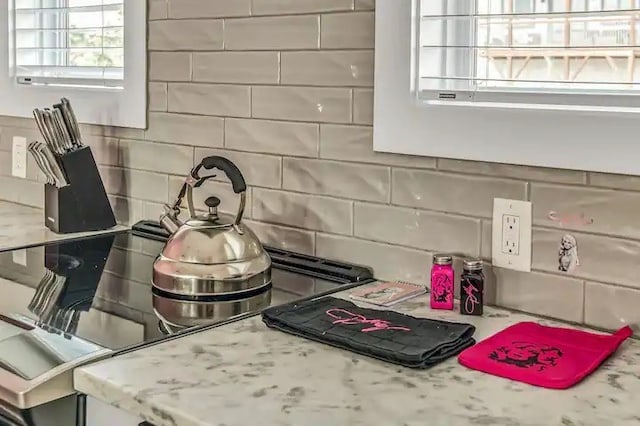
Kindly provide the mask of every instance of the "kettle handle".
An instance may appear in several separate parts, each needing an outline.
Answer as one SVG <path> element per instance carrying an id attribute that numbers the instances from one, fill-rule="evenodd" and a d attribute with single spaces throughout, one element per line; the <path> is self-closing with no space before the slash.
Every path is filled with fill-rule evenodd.
<path id="1" fill-rule="evenodd" d="M 217 156 L 211 156 L 203 159 L 200 164 L 193 169 L 185 185 L 189 212 L 191 217 L 195 217 L 195 209 L 193 203 L 193 188 L 198 188 L 207 180 L 216 176 L 214 175 L 200 177 L 199 173 L 202 168 L 209 170 L 215 168 L 217 168 L 225 173 L 231 182 L 235 193 L 240 195 L 240 201 L 238 210 L 235 220 L 235 225 L 239 225 L 243 216 L 246 204 L 246 183 L 242 174 L 236 165 L 231 161 L 223 157 Z"/>
<path id="2" fill-rule="evenodd" d="M 232 184 L 234 192 L 238 194 L 246 191 L 246 183 L 242 174 L 236 165 L 226 158 L 218 156 L 211 156 L 203 159 L 199 165 L 192 170 L 192 176 L 195 180 L 200 181 L 199 173 L 202 167 L 208 170 L 216 168 L 224 172 L 230 180 Z M 206 177 L 202 179 L 209 178 Z"/>

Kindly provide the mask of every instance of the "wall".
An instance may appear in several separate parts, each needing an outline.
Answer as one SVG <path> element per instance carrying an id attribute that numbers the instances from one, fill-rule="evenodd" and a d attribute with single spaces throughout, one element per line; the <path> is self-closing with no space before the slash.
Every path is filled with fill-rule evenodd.
<path id="1" fill-rule="evenodd" d="M 172 198 L 195 160 L 211 154 L 223 154 L 238 163 L 251 186 L 246 214 L 250 224 L 267 244 L 374 266 L 378 277 L 426 283 L 432 252 L 445 251 L 490 259 L 491 207 L 494 196 L 530 200 L 534 203 L 534 272 L 528 274 L 499 270 L 489 272 L 488 299 L 507 307 L 605 328 L 616 328 L 623 322 L 640 323 L 640 284 L 637 280 L 640 249 L 640 178 L 581 172 L 374 153 L 372 149 L 372 124 L 374 20 L 373 0 L 150 0 L 150 123 L 148 131 L 87 126 L 82 129 L 93 150 L 120 221 L 127 222 L 158 217 L 162 203 Z M 0 117 L 0 198 L 36 206 L 42 205 L 42 187 L 34 164 L 30 164 L 28 180 L 10 178 L 10 143 L 12 135 L 37 136 L 31 121 Z M 547 218 L 550 210 L 568 214 L 584 214 L 595 222 L 588 226 L 569 224 L 578 240 L 581 266 L 571 276 L 557 271 L 557 249 L 566 229 Z M 204 193 L 220 195 L 225 211 L 233 211 L 238 204 L 224 179 L 208 184 Z"/>

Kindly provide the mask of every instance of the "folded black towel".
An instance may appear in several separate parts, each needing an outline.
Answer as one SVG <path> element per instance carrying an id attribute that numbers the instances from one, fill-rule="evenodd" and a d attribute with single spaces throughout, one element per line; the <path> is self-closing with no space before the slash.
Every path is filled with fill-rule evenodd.
<path id="1" fill-rule="evenodd" d="M 459 353 L 476 342 L 472 337 L 476 327 L 469 324 L 457 323 L 413 317 L 395 312 L 361 308 L 346 300 L 326 297 L 297 304 L 293 303 L 275 307 L 265 310 L 262 315 L 264 323 L 272 328 L 375 358 L 413 368 L 427 368 Z"/>

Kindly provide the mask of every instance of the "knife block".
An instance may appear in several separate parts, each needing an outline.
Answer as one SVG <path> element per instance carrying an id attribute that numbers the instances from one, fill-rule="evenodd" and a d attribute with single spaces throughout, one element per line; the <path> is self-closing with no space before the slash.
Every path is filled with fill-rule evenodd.
<path id="1" fill-rule="evenodd" d="M 48 228 L 57 233 L 69 233 L 104 230 L 116 226 L 116 220 L 107 195 L 90 147 L 82 148 L 56 157 L 67 178 L 69 185 L 61 188 L 49 184 L 45 184 L 45 224 Z"/>

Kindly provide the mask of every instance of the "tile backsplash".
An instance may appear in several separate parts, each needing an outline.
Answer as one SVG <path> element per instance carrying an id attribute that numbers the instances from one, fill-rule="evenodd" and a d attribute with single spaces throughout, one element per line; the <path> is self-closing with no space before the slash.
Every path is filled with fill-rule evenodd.
<path id="1" fill-rule="evenodd" d="M 625 323 L 640 325 L 640 261 L 640 178 L 573 171 L 377 153 L 372 150 L 374 26 L 374 0 L 149 0 L 149 128 L 145 130 L 82 126 L 82 130 L 95 155 L 119 221 L 128 223 L 159 216 L 162 204 L 175 197 L 183 175 L 204 155 L 225 155 L 238 164 L 250 185 L 246 216 L 249 223 L 266 244 L 373 266 L 378 277 L 426 283 L 432 254 L 438 250 L 491 259 L 491 200 L 496 197 L 530 200 L 534 203 L 533 268 L 532 274 L 488 269 L 488 299 L 502 306 L 610 329 Z M 41 207 L 43 196 L 42 179 L 33 160 L 28 161 L 28 180 L 10 178 L 11 142 L 12 136 L 38 137 L 32 120 L 0 117 L 0 199 Z M 580 267 L 570 275 L 559 272 L 557 254 L 561 237 L 569 231 L 578 239 Z M 200 200 L 209 192 L 222 196 L 222 210 L 232 211 L 238 206 L 228 182 L 222 180 L 205 184 Z M 594 220 L 589 226 L 572 221 L 563 225 L 548 218 L 551 210 L 560 215 L 581 215 Z"/>

